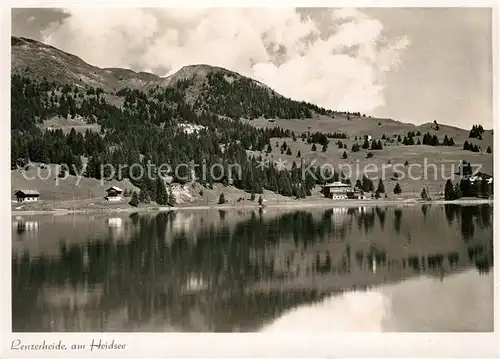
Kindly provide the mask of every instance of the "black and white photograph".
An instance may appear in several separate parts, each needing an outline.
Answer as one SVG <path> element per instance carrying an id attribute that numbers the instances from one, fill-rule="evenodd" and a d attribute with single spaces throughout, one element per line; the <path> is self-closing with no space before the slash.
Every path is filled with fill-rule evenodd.
<path id="1" fill-rule="evenodd" d="M 131 345 L 103 339 L 106 333 L 318 333 L 494 333 L 494 250 L 493 209 L 494 187 L 494 20 L 492 7 L 261 7 L 188 8 L 75 6 L 61 3 L 61 8 L 10 8 L 10 36 L 10 98 L 6 104 L 10 118 L 10 196 L 10 266 L 11 340 L 4 345 L 12 355 L 36 355 L 36 349 L 95 354 Z M 102 333 L 86 342 L 45 339 L 46 333 Z M 17 334 L 36 333 L 31 342 Z"/>

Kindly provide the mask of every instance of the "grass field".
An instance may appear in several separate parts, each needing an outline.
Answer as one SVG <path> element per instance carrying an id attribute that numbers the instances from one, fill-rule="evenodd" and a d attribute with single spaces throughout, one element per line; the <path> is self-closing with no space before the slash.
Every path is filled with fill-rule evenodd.
<path id="1" fill-rule="evenodd" d="M 258 128 L 271 128 L 277 126 L 294 131 L 298 134 L 309 131 L 314 132 L 346 132 L 352 140 L 356 136 L 370 135 L 375 139 L 380 139 L 384 133 L 386 136 L 401 135 L 402 138 L 409 131 L 419 131 L 423 134 L 428 132 L 432 135 L 437 135 L 441 142 L 446 134 L 449 137 L 453 137 L 455 143 L 461 147 L 466 140 L 481 147 L 484 151 L 488 146 L 492 146 L 493 142 L 493 130 L 486 130 L 483 134 L 483 140 L 469 139 L 469 129 L 463 129 L 446 125 L 439 124 L 439 130 L 435 130 L 435 125 L 432 123 L 428 123 L 418 126 L 412 124 L 400 122 L 390 119 L 382 119 L 367 117 L 358 117 L 342 115 L 337 115 L 333 118 L 321 115 L 318 115 L 310 119 L 277 119 L 272 122 L 263 118 L 245 121 Z"/>
<path id="2" fill-rule="evenodd" d="M 66 134 L 70 132 L 73 127 L 77 133 L 84 133 L 88 130 L 94 131 L 99 133 L 102 127 L 98 124 L 88 124 L 85 119 L 78 116 L 74 119 L 70 118 L 53 117 L 52 119 L 45 120 L 41 128 L 47 130 L 47 129 L 52 130 L 60 129 Z"/>
<path id="3" fill-rule="evenodd" d="M 311 150 L 311 145 L 299 138 L 294 142 L 292 138 L 275 138 L 271 140 L 272 152 L 268 154 L 264 152 L 250 152 L 255 155 L 260 155 L 271 161 L 284 160 L 289 168 L 295 160 L 298 166 L 303 159 L 304 163 L 315 161 L 315 165 L 329 164 L 334 168 L 342 167 L 346 175 L 350 174 L 352 184 L 366 171 L 367 175 L 374 180 L 376 187 L 379 177 L 383 179 L 389 197 L 393 196 L 393 189 L 398 181 L 403 190 L 401 197 L 418 197 L 424 186 L 432 197 L 439 197 L 448 178 L 457 181 L 459 176 L 452 175 L 458 170 L 459 163 L 464 160 L 478 167 L 481 172 L 493 174 L 493 154 L 486 154 L 487 146 L 493 147 L 493 130 L 484 131 L 482 140 L 468 138 L 470 131 L 441 124 L 439 130 L 435 130 L 435 125 L 430 123 L 419 126 L 399 122 L 388 119 L 353 117 L 349 120 L 343 115 L 339 115 L 334 118 L 320 116 L 316 119 L 293 120 L 278 119 L 271 122 L 265 119 L 259 119 L 248 122 L 254 126 L 260 128 L 270 128 L 277 126 L 294 131 L 297 137 L 303 132 L 346 132 L 349 138 L 339 140 L 347 145 L 347 149 L 339 149 L 336 143 L 339 139 L 331 139 L 325 153 L 319 144 L 315 152 Z M 441 142 L 445 135 L 454 139 L 455 146 L 434 146 L 420 145 L 406 146 L 396 141 L 399 134 L 403 139 L 408 131 L 420 131 L 422 135 L 413 137 L 422 141 L 423 135 L 427 132 L 438 137 Z M 363 144 L 363 135 L 369 135 L 378 141 L 383 134 L 396 140 L 385 145 L 382 150 L 361 150 L 357 152 L 351 152 L 352 143 Z M 483 149 L 477 153 L 462 150 L 464 141 L 475 144 Z M 390 180 L 395 168 L 403 171 L 404 177 L 397 181 Z M 293 155 L 281 154 L 280 147 L 285 140 Z M 372 158 L 367 158 L 368 151 L 374 154 Z M 345 150 L 348 159 L 341 159 Z M 299 150 L 302 157 L 296 157 Z M 408 166 L 403 166 L 408 160 Z"/>

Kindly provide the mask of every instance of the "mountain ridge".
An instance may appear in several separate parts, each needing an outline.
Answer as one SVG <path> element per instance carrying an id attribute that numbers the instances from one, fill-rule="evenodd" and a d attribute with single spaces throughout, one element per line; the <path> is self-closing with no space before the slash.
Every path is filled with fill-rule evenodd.
<path id="1" fill-rule="evenodd" d="M 12 73 L 23 73 L 28 68 L 32 70 L 30 75 L 41 78 L 50 78 L 62 84 L 68 84 L 82 87 L 87 86 L 103 88 L 105 92 L 114 93 L 126 87 L 145 92 L 160 88 L 169 88 L 176 85 L 180 82 L 194 79 L 196 83 L 190 88 L 186 88 L 186 99 L 189 104 L 195 103 L 203 86 L 206 85 L 207 79 L 211 74 L 221 74 L 229 82 L 244 79 L 268 91 L 270 95 L 299 103 L 307 104 L 316 112 L 334 117 L 339 114 L 357 114 L 361 116 L 360 112 L 342 112 L 328 109 L 324 109 L 319 106 L 302 101 L 293 100 L 281 94 L 262 82 L 225 68 L 204 63 L 185 65 L 167 76 L 161 76 L 148 72 L 116 67 L 108 67 L 102 68 L 88 63 L 80 57 L 43 42 L 29 38 L 12 35 L 11 40 L 12 60 L 11 65 Z M 414 124 L 390 118 L 377 118 L 362 115 L 367 119 L 392 121 L 417 128 L 426 128 L 433 123 Z M 451 128 L 463 130 L 469 130 L 465 128 L 451 125 L 445 125 Z"/>
<path id="2" fill-rule="evenodd" d="M 20 73 L 28 68 L 37 70 L 32 73 L 40 77 L 53 77 L 63 84 L 76 84 L 101 87 L 107 92 L 116 91 L 124 87 L 130 87 L 137 90 L 146 91 L 156 87 L 168 87 L 176 85 L 179 81 L 193 79 L 203 82 L 209 74 L 221 73 L 231 81 L 231 79 L 247 79 L 267 90 L 274 96 L 288 98 L 277 92 L 264 83 L 231 70 L 217 66 L 206 64 L 192 64 L 183 66 L 175 72 L 167 76 L 162 77 L 152 73 L 143 71 L 138 72 L 130 69 L 114 67 L 108 67 L 102 68 L 88 63 L 81 58 L 58 48 L 30 38 L 11 36 L 12 60 L 12 73 Z M 40 68 L 40 63 L 45 61 L 52 65 L 48 69 Z"/>

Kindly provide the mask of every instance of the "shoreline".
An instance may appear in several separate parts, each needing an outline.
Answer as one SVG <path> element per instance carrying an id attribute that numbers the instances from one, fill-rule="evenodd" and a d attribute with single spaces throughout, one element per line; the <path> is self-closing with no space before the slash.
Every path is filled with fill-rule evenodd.
<path id="1" fill-rule="evenodd" d="M 11 216 L 44 215 L 57 215 L 80 214 L 103 213 L 124 213 L 147 212 L 184 211 L 194 211 L 214 209 L 217 210 L 241 210 L 272 209 L 319 208 L 329 207 L 334 208 L 348 208 L 364 206 L 411 206 L 421 204 L 435 204 L 440 205 L 447 204 L 470 205 L 489 204 L 493 205 L 494 199 L 468 199 L 448 201 L 444 200 L 436 200 L 424 201 L 419 199 L 385 200 L 381 199 L 377 200 L 367 200 L 338 200 L 316 201 L 279 202 L 267 203 L 260 207 L 257 203 L 237 205 L 222 204 L 204 205 L 184 205 L 168 207 L 162 206 L 140 207 L 112 208 L 85 208 L 72 210 L 68 209 L 24 210 L 11 210 Z"/>

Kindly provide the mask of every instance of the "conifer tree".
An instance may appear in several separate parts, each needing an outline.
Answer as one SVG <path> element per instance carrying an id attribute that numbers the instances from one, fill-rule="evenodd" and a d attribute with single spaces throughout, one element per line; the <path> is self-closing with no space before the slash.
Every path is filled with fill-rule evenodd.
<path id="1" fill-rule="evenodd" d="M 131 199 L 129 203 L 129 205 L 133 206 L 134 207 L 138 207 L 139 203 L 139 201 L 138 196 L 136 191 L 133 191 Z"/>
<path id="2" fill-rule="evenodd" d="M 370 146 L 369 142 L 367 137 L 365 137 L 362 147 L 364 149 L 368 149 Z"/>
<path id="3" fill-rule="evenodd" d="M 429 200 L 429 197 L 425 188 L 426 187 L 423 187 L 420 196 L 421 194 L 421 198 L 426 201 Z"/>
<path id="4" fill-rule="evenodd" d="M 377 189 L 377 192 L 381 193 L 385 193 L 385 186 L 383 182 L 382 177 L 379 181 Z"/>
<path id="5" fill-rule="evenodd" d="M 170 188 L 168 192 L 168 199 L 167 204 L 171 206 L 174 206 L 176 203 L 176 198 L 173 192 L 172 188 Z M 199 195 L 203 196 L 203 192 L 201 189 L 201 194 Z"/>
<path id="6" fill-rule="evenodd" d="M 452 181 L 449 179 L 448 179 L 445 185 L 445 200 L 451 200 L 455 199 L 455 195 L 454 188 Z"/>
<path id="7" fill-rule="evenodd" d="M 156 203 L 160 205 L 166 205 L 168 202 L 168 195 L 163 179 L 160 178 L 162 177 L 157 177 L 156 184 Z"/>
<path id="8" fill-rule="evenodd" d="M 454 187 L 453 194 L 453 199 L 460 199 L 462 197 L 462 193 L 460 187 L 458 183 L 456 183 Z"/>
<path id="9" fill-rule="evenodd" d="M 490 195 L 490 186 L 486 178 L 482 178 L 480 186 L 480 192 L 483 197 L 489 197 Z"/>

